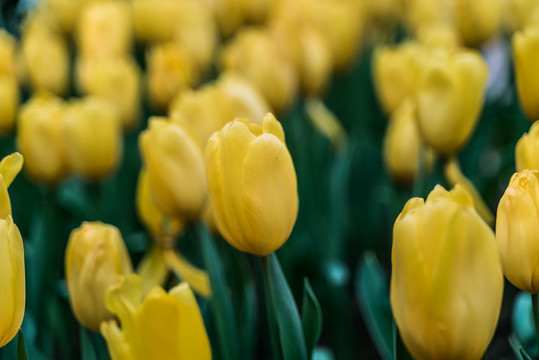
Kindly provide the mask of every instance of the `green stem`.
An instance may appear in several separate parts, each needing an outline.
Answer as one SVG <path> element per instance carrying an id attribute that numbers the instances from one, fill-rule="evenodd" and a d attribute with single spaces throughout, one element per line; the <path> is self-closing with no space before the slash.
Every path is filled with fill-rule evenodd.
<path id="1" fill-rule="evenodd" d="M 535 329 L 536 338 L 538 346 L 539 346 L 539 317 L 538 298 L 538 294 L 531 294 L 532 304 L 533 314 Z"/>
<path id="2" fill-rule="evenodd" d="M 273 359 L 281 359 L 280 345 L 279 343 L 277 323 L 276 324 L 275 318 L 273 302 L 271 295 L 270 281 L 270 272 L 269 267 L 268 260 L 267 256 L 260 256 L 261 260 L 263 272 L 263 281 L 265 297 L 269 328 L 271 342 L 273 355 Z"/>
<path id="3" fill-rule="evenodd" d="M 419 197 L 424 197 L 426 192 L 427 182 L 427 167 L 426 163 L 427 159 L 427 152 L 428 150 L 425 145 L 421 145 L 419 150 L 418 159 L 418 165 L 415 177 L 413 188 L 413 195 Z"/>

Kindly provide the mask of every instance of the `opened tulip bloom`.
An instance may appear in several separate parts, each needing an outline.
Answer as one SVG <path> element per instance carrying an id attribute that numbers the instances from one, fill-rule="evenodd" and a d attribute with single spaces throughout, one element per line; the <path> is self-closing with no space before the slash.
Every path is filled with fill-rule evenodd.
<path id="1" fill-rule="evenodd" d="M 120 233 L 116 227 L 98 222 L 86 222 L 72 232 L 66 249 L 65 266 L 66 281 L 71 305 L 76 318 L 80 323 L 91 330 L 98 331 L 102 321 L 112 319 L 113 315 L 105 308 L 105 294 L 110 287 L 120 282 L 122 278 L 132 272 L 131 262 L 126 248 Z"/>
<path id="2" fill-rule="evenodd" d="M 393 233 L 391 291 L 391 305 L 395 320 L 404 342 L 416 360 L 441 359 L 480 359 L 493 337 L 501 307 L 503 291 L 503 276 L 494 233 L 474 209 L 472 200 L 463 188 L 457 185 L 450 193 L 438 185 L 429 195 L 426 201 L 420 198 L 413 198 L 408 201 L 395 223 Z"/>
<path id="3" fill-rule="evenodd" d="M 121 325 L 121 330 L 116 321 L 112 320 L 101 324 L 101 333 L 107 342 L 112 360 L 141 360 L 164 359 L 168 360 L 211 359 L 211 349 L 202 318 L 195 298 L 187 283 L 181 283 L 167 293 L 160 287 L 153 288 L 146 298 L 142 301 L 142 281 L 137 275 L 130 275 L 120 284 L 110 289 L 105 300 L 108 309 L 117 315 Z"/>
<path id="4" fill-rule="evenodd" d="M 268 255 L 281 247 L 288 238 L 296 220 L 298 209 L 297 178 L 291 156 L 286 146 L 282 127 L 272 114 L 268 113 L 265 117 L 262 126 L 248 123 L 247 120 L 237 120 L 229 123 L 219 132 L 213 134 L 206 145 L 206 171 L 210 198 L 217 226 L 220 232 L 229 243 L 238 249 L 256 255 Z"/>

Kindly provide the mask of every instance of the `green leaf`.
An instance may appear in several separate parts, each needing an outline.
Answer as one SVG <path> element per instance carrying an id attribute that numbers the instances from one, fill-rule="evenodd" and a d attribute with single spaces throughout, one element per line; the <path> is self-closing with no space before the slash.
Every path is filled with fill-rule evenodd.
<path id="1" fill-rule="evenodd" d="M 270 306 L 272 311 L 270 312 L 275 318 L 278 330 L 280 343 L 284 359 L 307 360 L 307 351 L 305 345 L 305 340 L 299 313 L 292 294 L 281 268 L 277 257 L 275 253 L 263 258 L 263 265 L 265 281 L 267 282 L 269 291 Z"/>
<path id="2" fill-rule="evenodd" d="M 383 358 L 387 360 L 393 358 L 393 319 L 389 301 L 389 293 L 387 280 L 384 271 L 373 252 L 366 252 L 359 266 L 357 272 L 355 288 L 356 294 L 363 317 L 370 335 L 378 351 Z"/>
<path id="3" fill-rule="evenodd" d="M 17 359 L 20 360 L 28 360 L 28 357 L 24 338 L 23 333 L 21 329 L 20 328 L 18 333 L 17 352 Z"/>
<path id="4" fill-rule="evenodd" d="M 516 334 L 511 334 L 508 338 L 508 340 L 512 348 L 514 353 L 518 360 L 532 360 L 531 356 L 529 356 L 515 335 Z"/>
<path id="5" fill-rule="evenodd" d="M 81 344 L 82 356 L 82 360 L 97 360 L 97 358 L 94 347 L 93 346 L 91 340 L 85 327 L 81 325 L 80 328 Z"/>
<path id="6" fill-rule="evenodd" d="M 203 255 L 206 268 L 210 278 L 212 293 L 211 305 L 214 316 L 218 334 L 218 339 L 221 350 L 222 359 L 229 360 L 239 359 L 236 317 L 234 311 L 225 276 L 225 272 L 218 253 L 215 247 L 214 241 L 203 224 L 198 227 L 198 232 L 201 238 Z"/>
<path id="7" fill-rule="evenodd" d="M 410 354 L 408 350 L 403 342 L 397 327 L 395 323 L 393 327 L 394 331 L 394 360 L 413 360 L 413 358 Z"/>
<path id="8" fill-rule="evenodd" d="M 322 313 L 320 305 L 315 295 L 307 277 L 304 280 L 303 302 L 302 311 L 302 324 L 307 352 L 308 358 L 311 358 L 311 355 L 320 336 L 322 328 Z"/>

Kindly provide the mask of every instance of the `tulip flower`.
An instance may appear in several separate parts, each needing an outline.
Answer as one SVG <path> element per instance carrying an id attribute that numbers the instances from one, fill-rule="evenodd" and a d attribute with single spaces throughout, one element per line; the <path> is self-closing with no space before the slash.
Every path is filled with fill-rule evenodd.
<path id="1" fill-rule="evenodd" d="M 66 151 L 65 139 L 63 130 L 65 105 L 61 99 L 46 95 L 39 95 L 34 97 L 21 107 L 18 117 L 18 126 L 17 147 L 25 158 L 25 170 L 37 181 L 52 185 L 59 183 L 67 175 L 69 170 Z"/>
<path id="2" fill-rule="evenodd" d="M 15 76 L 16 72 L 15 65 L 15 47 L 16 43 L 14 37 L 5 30 L 0 28 L 0 75 L 6 75 Z"/>
<path id="3" fill-rule="evenodd" d="M 464 43 L 468 46 L 477 46 L 493 37 L 498 30 L 501 20 L 501 7 L 502 1 L 482 0 L 469 1 L 467 0 L 454 0 L 452 3 L 456 19 L 456 25 L 459 30 Z"/>
<path id="4" fill-rule="evenodd" d="M 81 174 L 84 178 L 95 181 L 103 179 L 110 175 L 119 165 L 123 149 L 122 124 L 115 107 L 107 101 L 99 98 L 88 98 L 78 101 L 73 101 L 66 110 L 64 129 L 68 158 L 71 168 L 75 172 Z"/>
<path id="5" fill-rule="evenodd" d="M 539 118 L 539 74 L 536 67 L 536 60 L 539 55 L 539 27 L 530 26 L 523 31 L 515 33 L 512 40 L 512 45 L 515 68 L 517 89 L 521 105 L 525 113 L 530 120 L 534 121 Z"/>
<path id="6" fill-rule="evenodd" d="M 142 301 L 142 281 L 137 275 L 130 275 L 119 284 L 110 289 L 106 295 L 105 302 L 109 310 L 118 316 L 122 328 L 118 328 L 118 323 L 114 320 L 103 322 L 100 328 L 101 332 L 107 343 L 112 360 L 136 360 L 159 359 L 177 360 L 186 359 L 211 359 L 211 348 L 197 302 L 188 284 L 182 283 L 171 289 L 168 293 L 159 287 L 154 287 Z"/>
<path id="7" fill-rule="evenodd" d="M 470 50 L 465 50 L 450 52 L 440 49 L 433 51 L 423 65 L 417 88 L 417 99 L 418 117 L 420 130 L 426 142 L 438 152 L 444 155 L 449 155 L 453 154 L 462 148 L 470 137 L 478 121 L 479 115 L 483 105 L 484 93 L 488 72 L 487 65 L 480 55 Z"/>
<path id="8" fill-rule="evenodd" d="M 168 41 L 172 40 L 179 25 L 177 20 L 180 16 L 182 9 L 182 2 L 178 1 L 164 0 L 155 0 L 151 1 L 143 0 L 133 0 L 131 3 L 135 29 L 136 39 L 141 42 L 162 41 Z"/>
<path id="9" fill-rule="evenodd" d="M 408 201 L 395 223 L 393 230 L 392 269 L 390 301 L 394 317 L 403 340 L 411 354 L 416 360 L 437 359 L 480 359 L 493 337 L 501 308 L 504 281 L 494 233 L 474 209 L 471 198 L 460 185 L 448 192 L 439 185 L 429 195 L 426 201 L 420 198 L 413 198 Z"/>
<path id="10" fill-rule="evenodd" d="M 84 222 L 80 227 L 72 231 L 66 248 L 65 259 L 65 270 L 67 287 L 71 306 L 77 320 L 83 325 L 91 330 L 98 331 L 102 321 L 110 320 L 114 316 L 105 308 L 105 295 L 110 286 L 115 285 L 125 276 L 132 272 L 132 268 L 130 258 L 120 232 L 116 227 L 98 222 Z"/>
<path id="11" fill-rule="evenodd" d="M 196 219 L 200 214 L 206 201 L 207 192 L 204 171 L 204 163 L 201 145 L 197 142 L 195 133 L 184 124 L 180 122 L 171 122 L 161 118 L 150 118 L 149 128 L 142 132 L 139 138 L 139 145 L 143 161 L 148 171 L 151 193 L 157 204 L 163 213 L 170 217 L 188 221 Z"/>
<path id="12" fill-rule="evenodd" d="M 518 141 L 515 148 L 515 154 L 516 170 L 521 171 L 525 169 L 535 170 L 539 170 L 539 122 L 534 122 L 530 128 L 529 133 L 525 133 Z"/>
<path id="13" fill-rule="evenodd" d="M 210 198 L 217 227 L 225 239 L 237 249 L 257 255 L 267 255 L 277 250 L 288 239 L 297 217 L 298 207 L 297 180 L 293 162 L 286 146 L 282 127 L 272 114 L 268 113 L 265 117 L 262 126 L 248 123 L 247 120 L 238 120 L 228 123 L 220 132 L 214 133 L 208 141 L 205 152 L 206 164 L 206 173 Z"/>
<path id="14" fill-rule="evenodd" d="M 539 294 L 539 284 L 537 263 L 536 259 L 539 255 L 539 233 L 535 230 L 539 225 L 539 213 L 537 209 L 539 202 L 539 170 L 524 170 L 513 175 L 505 192 L 498 205 L 496 227 L 496 235 L 504 273 L 508 280 L 518 288 L 532 294 Z"/>
<path id="15" fill-rule="evenodd" d="M 19 89 L 17 79 L 12 75 L 0 75 L 0 132 L 5 133 L 9 133 L 12 131 L 15 124 L 15 117 L 18 105 L 19 105 Z"/>

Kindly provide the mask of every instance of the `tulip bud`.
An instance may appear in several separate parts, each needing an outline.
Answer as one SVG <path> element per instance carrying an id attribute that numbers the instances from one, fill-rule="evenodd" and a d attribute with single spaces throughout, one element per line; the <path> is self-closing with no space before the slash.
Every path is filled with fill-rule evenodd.
<path id="1" fill-rule="evenodd" d="M 102 180 L 112 173 L 119 165 L 123 149 L 123 142 L 121 122 L 114 106 L 105 100 L 97 98 L 87 98 L 82 100 L 72 102 L 66 110 L 64 129 L 68 159 L 71 169 L 88 179 L 94 181 Z"/>
<path id="2" fill-rule="evenodd" d="M 71 33 L 75 25 L 78 21 L 81 12 L 84 7 L 88 1 L 86 0 L 46 0 L 45 5 L 48 11 L 54 13 L 56 19 L 59 25 L 63 32 L 67 34 Z"/>
<path id="3" fill-rule="evenodd" d="M 281 46 L 269 32 L 252 28 L 240 32 L 235 38 L 222 52 L 222 61 L 224 69 L 236 71 L 244 75 L 255 84 L 275 111 L 284 111 L 289 108 L 297 93 L 298 81 L 296 73 L 291 60 L 283 50 Z"/>
<path id="4" fill-rule="evenodd" d="M 0 271 L 0 286 L 2 293 L 0 297 L 0 308 L 2 312 L 2 321 L 0 321 L 0 348 L 10 342 L 18 332 L 23 320 L 25 307 L 25 273 L 23 241 L 18 228 L 13 222 L 11 215 L 4 219 L 0 219 L 0 263 L 2 267 L 2 271 Z"/>
<path id="5" fill-rule="evenodd" d="M 134 0 L 131 2 L 135 29 L 136 39 L 142 42 L 161 41 L 171 41 L 175 34 L 177 27 L 181 25 L 177 23 L 182 11 L 182 2 L 175 0 Z"/>
<path id="6" fill-rule="evenodd" d="M 293 162 L 284 140 L 284 132 L 280 124 L 270 112 L 265 116 L 262 126 L 247 123 L 247 120 L 238 120 L 228 123 L 220 132 L 214 133 L 208 141 L 205 154 L 206 162 L 206 173 L 210 198 L 217 227 L 225 239 L 233 246 L 240 250 L 257 255 L 267 255 L 279 249 L 289 237 L 297 217 L 298 207 L 297 180 Z"/>
<path id="7" fill-rule="evenodd" d="M 462 148 L 470 137 L 476 125 L 483 104 L 484 92 L 488 74 L 487 65 L 480 55 L 470 50 L 466 50 L 450 53 L 440 49 L 432 53 L 425 62 L 418 82 L 417 99 L 419 127 L 426 142 L 438 152 L 445 155 L 453 154 Z"/>
<path id="8" fill-rule="evenodd" d="M 139 141 L 139 146 L 144 163 L 148 171 L 151 193 L 162 212 L 168 216 L 188 221 L 195 219 L 199 216 L 206 201 L 206 183 L 204 173 L 204 162 L 201 147 L 196 139 L 196 135 L 185 124 L 178 122 L 171 122 L 161 118 L 150 118 L 149 127 L 140 134 Z"/>
<path id="9" fill-rule="evenodd" d="M 133 36 L 133 23 L 130 4 L 123 1 L 116 1 L 109 0 L 105 1 L 90 2 L 83 9 L 78 24 L 78 31 L 77 35 L 78 45 L 81 55 L 85 57 L 92 56 L 124 56 L 128 54 L 131 47 Z"/>
<path id="10" fill-rule="evenodd" d="M 19 102 L 19 87 L 16 78 L 12 75 L 0 75 L 0 133 L 10 133 L 13 129 L 15 121 L 15 116 Z"/>
<path id="11" fill-rule="evenodd" d="M 68 173 L 68 166 L 65 139 L 63 130 L 64 122 L 64 112 L 65 106 L 61 99 L 51 96 L 36 96 L 21 107 L 18 117 L 17 147 L 23 155 L 25 159 L 25 169 L 31 177 L 35 178 L 37 181 L 52 185 L 56 184 L 64 178 Z"/>
<path id="12" fill-rule="evenodd" d="M 536 15 L 539 15 L 538 11 L 539 9 L 537 1 L 533 0 L 506 0 L 502 2 L 501 19 L 504 30 L 510 34 L 523 29 L 528 25 L 532 23 Z"/>
<path id="13" fill-rule="evenodd" d="M 539 55 L 539 27 L 527 27 L 524 31 L 514 33 L 512 41 L 513 54 L 515 65 L 516 81 L 520 102 L 523 109 L 528 118 L 533 121 L 539 118 L 539 83 L 539 73 L 536 67 L 536 60 Z"/>
<path id="14" fill-rule="evenodd" d="M 420 70 L 418 58 L 422 50 L 421 46 L 415 42 L 407 42 L 395 48 L 391 48 L 387 46 L 383 46 L 376 49 L 373 59 L 373 78 L 377 93 L 384 111 L 390 115 L 401 103 L 406 98 L 414 95 Z"/>
<path id="15" fill-rule="evenodd" d="M 473 1 L 465 0 L 453 0 L 452 4 L 455 12 L 457 25 L 464 43 L 468 46 L 476 46 L 490 39 L 498 30 L 501 20 L 501 0 L 477 0 Z"/>
<path id="16" fill-rule="evenodd" d="M 539 293 L 539 282 L 536 260 L 539 255 L 538 241 L 539 233 L 535 230 L 539 225 L 539 214 L 537 206 L 539 205 L 539 171 L 526 169 L 513 175 L 506 190 L 499 203 L 497 212 L 496 227 L 496 236 L 501 257 L 504 275 L 515 287 L 532 294 Z"/>
<path id="17" fill-rule="evenodd" d="M 66 248 L 65 259 L 65 270 L 67 287 L 71 306 L 77 320 L 83 325 L 91 330 L 98 331 L 100 323 L 115 317 L 105 308 L 105 294 L 110 287 L 119 283 L 122 278 L 132 272 L 131 261 L 120 232 L 116 227 L 98 222 L 84 222 L 80 227 L 72 231 Z"/>
<path id="18" fill-rule="evenodd" d="M 419 131 L 416 118 L 416 107 L 414 101 L 408 97 L 393 113 L 385 135 L 383 152 L 384 158 L 384 163 L 392 176 L 398 181 L 408 184 L 412 184 L 416 176 L 419 167 L 421 146 L 426 147 Z M 426 151 L 424 162 L 425 169 L 430 171 L 434 158 L 433 151 Z"/>
<path id="19" fill-rule="evenodd" d="M 480 359 L 494 335 L 501 307 L 504 281 L 494 233 L 475 211 L 472 201 L 464 189 L 458 185 L 449 193 L 439 185 L 431 192 L 425 202 L 420 198 L 413 198 L 408 201 L 395 223 L 393 230 L 392 269 L 390 301 L 394 317 L 403 340 L 411 354 L 416 360 L 433 359 Z"/>
<path id="20" fill-rule="evenodd" d="M 518 141 L 515 148 L 515 154 L 516 170 L 519 172 L 525 169 L 534 170 L 539 170 L 539 122 L 534 122 L 531 126 L 529 132 L 522 135 L 522 136 Z"/>
<path id="21" fill-rule="evenodd" d="M 211 348 L 197 302 L 188 284 L 184 282 L 173 288 L 167 293 L 160 287 L 154 287 L 142 301 L 142 289 L 143 283 L 141 278 L 133 274 L 127 277 L 119 284 L 110 289 L 106 295 L 105 302 L 109 310 L 117 315 L 122 326 L 120 330 L 117 322 L 113 320 L 101 324 L 100 330 L 107 343 L 112 360 L 133 359 L 199 359 L 204 360 L 211 359 Z"/>

